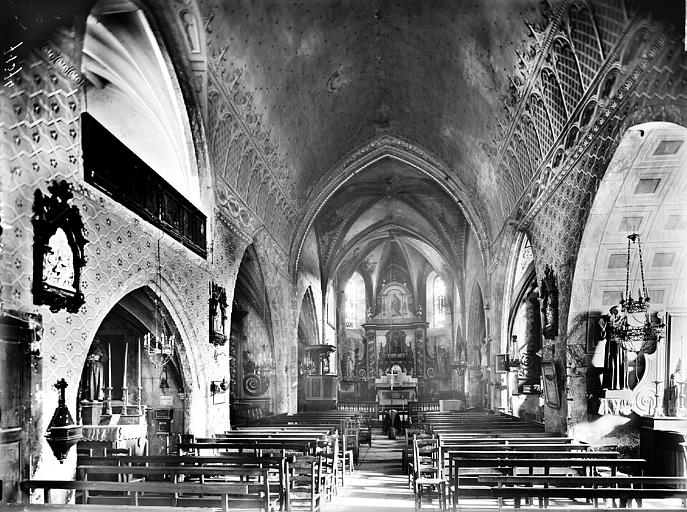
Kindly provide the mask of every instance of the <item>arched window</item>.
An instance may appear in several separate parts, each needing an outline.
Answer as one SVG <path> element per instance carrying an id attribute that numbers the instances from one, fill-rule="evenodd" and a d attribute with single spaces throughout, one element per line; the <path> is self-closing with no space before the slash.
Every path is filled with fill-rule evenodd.
<path id="1" fill-rule="evenodd" d="M 447 292 L 444 280 L 436 272 L 432 272 L 428 277 L 427 282 L 427 300 L 426 307 L 428 318 L 430 328 L 442 328 L 447 326 L 446 318 L 448 314 L 448 305 Z"/>
<path id="2" fill-rule="evenodd" d="M 345 318 L 346 328 L 357 328 L 365 322 L 366 303 L 365 284 L 364 280 L 358 272 L 355 272 L 348 281 L 345 291 Z"/>

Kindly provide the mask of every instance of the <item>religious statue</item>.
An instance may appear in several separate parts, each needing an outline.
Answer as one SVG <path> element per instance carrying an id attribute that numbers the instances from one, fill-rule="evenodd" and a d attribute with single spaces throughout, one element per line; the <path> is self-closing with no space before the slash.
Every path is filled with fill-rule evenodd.
<path id="1" fill-rule="evenodd" d="M 252 352 L 249 350 L 243 350 L 243 371 L 244 375 L 246 375 L 255 373 L 257 366 L 252 356 Z"/>
<path id="2" fill-rule="evenodd" d="M 400 354 L 404 352 L 403 345 L 403 341 L 401 338 L 399 331 L 395 330 L 391 332 L 389 347 L 389 353 L 394 354 Z"/>
<path id="3" fill-rule="evenodd" d="M 394 293 L 391 300 L 391 311 L 392 315 L 390 316 L 401 316 L 401 301 L 397 294 L 395 293 Z"/>
<path id="4" fill-rule="evenodd" d="M 546 265 L 544 272 L 544 277 L 541 282 L 540 291 L 540 297 L 542 300 L 541 310 L 542 322 L 542 334 L 545 339 L 555 339 L 558 335 L 558 290 L 555 276 L 553 271 L 549 265 Z"/>
<path id="5" fill-rule="evenodd" d="M 438 359 L 439 371 L 440 376 L 446 378 L 451 376 L 451 361 L 446 347 L 440 345 L 439 350 L 439 355 Z"/>
<path id="6" fill-rule="evenodd" d="M 353 377 L 354 367 L 354 362 L 349 351 L 343 357 L 341 364 L 342 377 L 345 379 Z"/>
<path id="7" fill-rule="evenodd" d="M 481 345 L 479 350 L 480 356 L 480 365 L 483 369 L 489 366 L 488 344 L 488 340 L 489 339 L 485 338 L 481 341 Z"/>
<path id="8" fill-rule="evenodd" d="M 614 390 L 625 388 L 625 364 L 623 351 L 621 350 L 612 334 L 614 326 L 619 322 L 618 307 L 614 305 L 609 311 L 609 315 L 602 315 L 599 320 L 600 333 L 601 339 L 605 340 L 604 363 L 604 368 L 602 378 L 602 388 Z"/>
<path id="9" fill-rule="evenodd" d="M 103 399 L 103 374 L 104 362 L 108 359 L 100 342 L 96 342 L 94 349 L 89 355 L 87 359 L 87 379 L 83 397 L 87 400 L 92 401 L 98 401 Z"/>

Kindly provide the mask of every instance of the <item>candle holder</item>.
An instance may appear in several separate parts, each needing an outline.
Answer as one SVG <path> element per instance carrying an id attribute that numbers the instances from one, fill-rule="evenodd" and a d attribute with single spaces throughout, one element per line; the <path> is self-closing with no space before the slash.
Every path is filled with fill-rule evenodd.
<path id="1" fill-rule="evenodd" d="M 685 386 L 687 383 L 684 379 L 679 381 L 675 381 L 677 394 L 676 401 L 676 409 L 675 413 L 677 417 L 683 418 L 687 417 L 687 408 L 685 402 Z"/>
<path id="2" fill-rule="evenodd" d="M 107 387 L 106 388 L 107 394 L 105 412 L 106 415 L 111 415 L 112 413 L 112 395 L 113 387 L 109 386 Z"/>
<path id="3" fill-rule="evenodd" d="M 122 399 L 124 407 L 123 411 L 124 411 L 125 414 L 126 408 L 129 404 L 128 397 L 128 387 L 124 386 L 123 388 L 122 386 Z"/>
<path id="4" fill-rule="evenodd" d="M 659 399 L 660 395 L 658 390 L 659 386 L 663 381 L 657 380 L 653 381 L 652 382 L 654 383 L 655 387 L 655 392 L 654 396 L 655 402 L 654 413 L 653 417 L 663 417 L 664 413 L 662 408 L 663 407 L 659 408 Z"/>
<path id="5" fill-rule="evenodd" d="M 142 402 L 142 386 L 138 385 L 137 405 L 138 411 L 141 416 L 144 414 Z"/>

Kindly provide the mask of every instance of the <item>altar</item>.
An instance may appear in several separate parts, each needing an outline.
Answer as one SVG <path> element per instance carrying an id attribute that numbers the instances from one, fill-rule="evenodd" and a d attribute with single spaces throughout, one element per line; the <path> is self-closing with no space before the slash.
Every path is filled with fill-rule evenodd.
<path id="1" fill-rule="evenodd" d="M 388 374 L 375 379 L 376 399 L 380 411 L 393 409 L 405 411 L 408 409 L 408 402 L 417 401 L 418 385 L 418 379 L 410 376 L 398 365 L 394 365 Z"/>
<path id="2" fill-rule="evenodd" d="M 147 450 L 147 424 L 143 415 L 129 416 L 114 414 L 110 417 L 103 417 L 100 425 L 84 425 L 82 429 L 83 438 L 77 446 L 81 449 L 90 449 L 94 455 L 103 455 L 106 449 L 126 449 L 136 455 L 145 455 Z"/>

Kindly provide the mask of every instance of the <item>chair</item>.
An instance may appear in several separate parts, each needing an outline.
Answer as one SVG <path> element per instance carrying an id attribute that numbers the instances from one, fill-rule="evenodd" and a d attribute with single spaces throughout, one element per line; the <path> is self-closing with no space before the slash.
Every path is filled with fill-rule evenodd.
<path id="1" fill-rule="evenodd" d="M 287 504 L 287 510 L 301 510 L 305 509 L 311 512 L 318 512 L 321 508 L 322 487 L 321 483 L 322 463 L 322 458 L 319 456 L 298 456 L 293 464 L 290 465 L 290 477 L 289 504 Z"/>
<path id="2" fill-rule="evenodd" d="M 333 438 L 318 443 L 318 454 L 321 459 L 321 487 L 327 501 L 331 500 L 333 495 L 337 494 L 337 481 L 339 466 L 339 439 L 337 434 L 331 437 Z"/>
<path id="3" fill-rule="evenodd" d="M 354 464 L 354 447 L 357 440 L 357 422 L 353 421 L 347 420 L 344 427 L 344 431 L 340 437 L 338 465 L 337 469 L 341 479 L 341 485 L 345 486 L 345 476 L 346 472 L 352 475 Z"/>
<path id="4" fill-rule="evenodd" d="M 402 470 L 407 473 L 410 471 L 408 466 L 413 456 L 413 449 L 412 442 L 413 436 L 417 434 L 421 434 L 423 432 L 418 428 L 407 428 L 404 432 L 404 448 L 402 452 Z"/>
<path id="5" fill-rule="evenodd" d="M 439 440 L 434 438 L 419 438 L 416 434 L 413 438 L 413 484 L 416 510 L 421 509 L 423 497 L 427 497 L 431 498 L 435 496 L 438 500 L 440 509 L 446 509 L 446 481 L 443 474 L 443 458 Z"/>
<path id="6" fill-rule="evenodd" d="M 408 445 L 409 449 L 408 454 L 408 459 L 406 463 L 406 468 L 408 479 L 408 488 L 414 488 L 412 483 L 414 476 L 415 469 L 414 460 L 414 443 L 416 438 L 420 440 L 429 439 L 433 439 L 434 436 L 424 433 L 423 434 L 421 429 L 420 432 L 412 434 L 408 438 Z"/>

